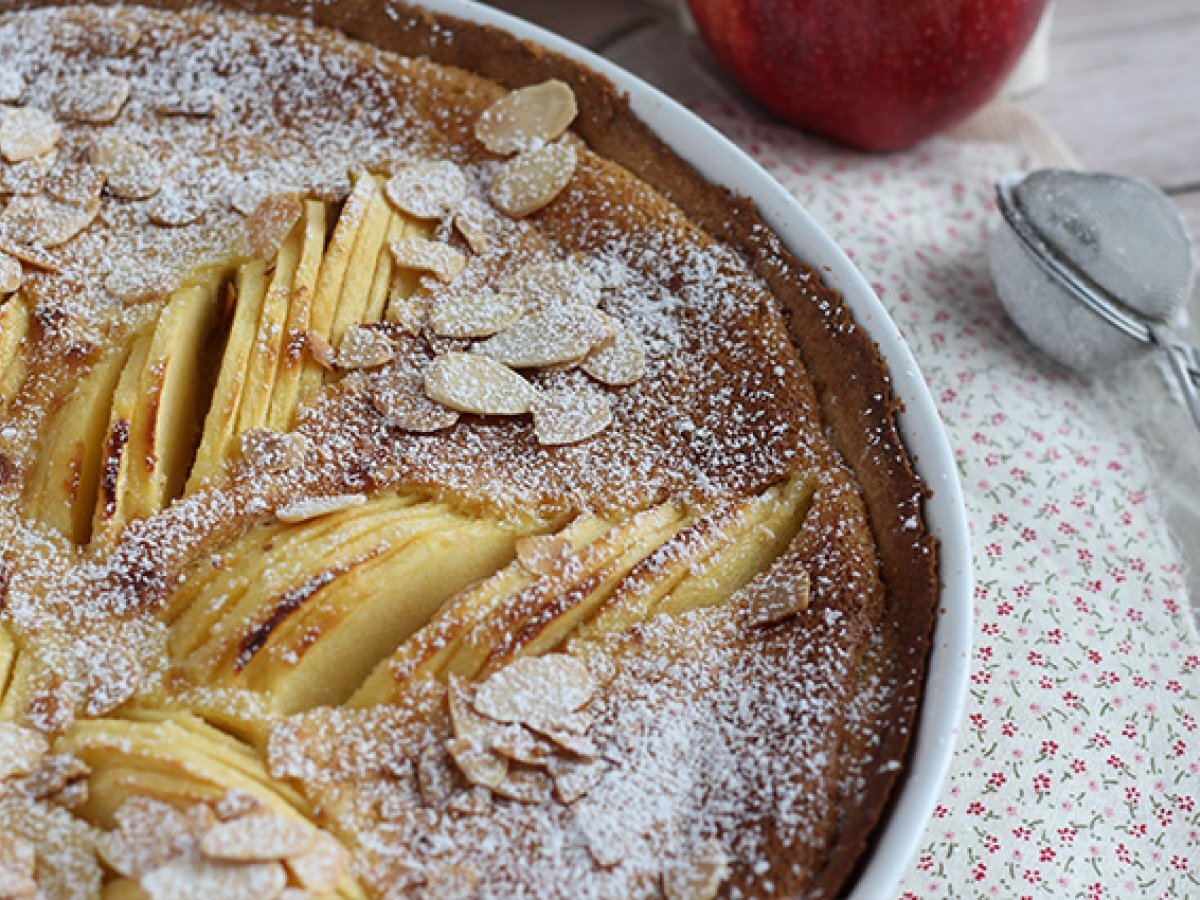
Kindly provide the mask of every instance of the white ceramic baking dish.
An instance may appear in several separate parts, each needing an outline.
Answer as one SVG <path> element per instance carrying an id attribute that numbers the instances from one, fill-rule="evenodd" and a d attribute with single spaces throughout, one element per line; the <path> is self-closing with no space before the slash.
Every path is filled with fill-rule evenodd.
<path id="1" fill-rule="evenodd" d="M 883 305 L 856 267 L 796 200 L 762 168 L 723 135 L 668 96 L 600 56 L 546 30 L 472 0 L 422 0 L 431 10 L 497 27 L 572 58 L 605 75 L 628 96 L 634 112 L 679 155 L 706 178 L 754 201 L 763 217 L 793 254 L 824 273 L 828 285 L 840 292 L 854 317 L 878 345 L 890 372 L 897 397 L 903 402 L 900 430 L 920 475 L 933 493 L 924 509 L 930 529 L 940 544 L 941 597 L 925 691 L 910 761 L 887 819 L 849 896 L 857 900 L 880 900 L 892 896 L 921 839 L 950 764 L 967 687 L 971 634 L 971 577 L 968 531 L 955 464 L 934 403 L 913 357 Z"/>

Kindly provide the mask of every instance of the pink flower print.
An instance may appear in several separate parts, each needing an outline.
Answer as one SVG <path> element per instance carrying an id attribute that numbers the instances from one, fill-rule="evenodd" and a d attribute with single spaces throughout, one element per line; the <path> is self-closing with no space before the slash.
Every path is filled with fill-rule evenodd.
<path id="1" fill-rule="evenodd" d="M 995 852 L 999 850 L 1001 844 L 998 838 L 992 834 L 988 834 L 983 837 L 982 843 L 985 849 L 989 852 Z"/>
<path id="2" fill-rule="evenodd" d="M 1041 753 L 1045 756 L 1051 756 L 1056 754 L 1059 748 L 1058 744 L 1052 740 L 1043 740 L 1041 746 Z"/>
<path id="3" fill-rule="evenodd" d="M 1180 855 L 1172 855 L 1170 862 L 1172 867 L 1180 871 L 1187 871 L 1190 865 L 1190 861 L 1187 857 Z"/>
<path id="4" fill-rule="evenodd" d="M 972 876 L 976 882 L 985 880 L 987 876 L 987 864 L 981 861 L 972 868 Z"/>
<path id="5" fill-rule="evenodd" d="M 1036 791 L 1041 792 L 1049 790 L 1050 786 L 1050 777 L 1043 772 L 1034 776 L 1033 781 L 1033 786 Z"/>
<path id="6" fill-rule="evenodd" d="M 1012 832 L 1013 836 L 1018 839 L 1028 841 L 1031 835 L 1031 829 L 1026 826 L 1022 825 L 1013 829 Z"/>
<path id="7" fill-rule="evenodd" d="M 1041 848 L 1039 855 L 1039 860 L 1044 863 L 1053 861 L 1057 855 L 1055 851 L 1052 847 L 1046 846 Z"/>
<path id="8" fill-rule="evenodd" d="M 1071 763 L 1070 767 L 1073 772 L 1077 774 L 1080 774 L 1086 771 L 1087 765 L 1084 759 L 1080 758 L 1075 758 Z"/>

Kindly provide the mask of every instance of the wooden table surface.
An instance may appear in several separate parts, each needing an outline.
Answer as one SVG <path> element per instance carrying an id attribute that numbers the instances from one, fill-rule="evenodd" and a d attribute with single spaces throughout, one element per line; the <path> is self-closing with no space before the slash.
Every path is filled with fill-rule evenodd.
<path id="1" fill-rule="evenodd" d="M 1168 191 L 1189 220 L 1194 239 L 1200 244 L 1200 0 L 1056 0 L 1050 40 L 1050 76 L 1048 82 L 1020 100 L 1064 139 L 1087 168 L 1143 177 Z M 495 4 L 602 52 L 671 15 L 668 2 L 641 0 L 496 0 Z"/>

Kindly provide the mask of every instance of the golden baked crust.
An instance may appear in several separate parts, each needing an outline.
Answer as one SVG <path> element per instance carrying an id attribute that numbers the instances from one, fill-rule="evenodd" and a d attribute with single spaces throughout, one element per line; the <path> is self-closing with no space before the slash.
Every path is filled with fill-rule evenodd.
<path id="1" fill-rule="evenodd" d="M 675 870 L 699 865 L 685 850 L 720 843 L 730 887 L 749 893 L 835 895 L 852 875 L 898 777 L 917 709 L 937 593 L 935 549 L 920 520 L 921 489 L 895 428 L 895 404 L 877 351 L 814 272 L 785 252 L 749 204 L 708 185 L 646 130 L 606 80 L 569 61 L 490 29 L 399 6 L 344 2 L 308 10 L 314 20 L 409 58 L 387 57 L 306 26 L 192 13 L 170 18 L 136 12 L 37 14 L 0 21 L 27 75 L 62 79 L 71 67 L 128 59 L 136 91 L 121 120 L 221 164 L 178 181 L 183 200 L 205 200 L 203 219 L 170 229 L 146 218 L 146 201 L 108 201 L 99 223 L 55 253 L 62 273 L 29 270 L 21 298 L 30 313 L 19 387 L 9 401 L 0 453 L 5 495 L 5 638 L 19 648 L 3 716 L 63 735 L 54 748 L 92 766 L 93 798 L 78 809 L 86 821 L 111 829 L 115 810 L 103 799 L 111 737 L 90 715 L 142 733 L 182 704 L 245 739 L 290 806 L 351 844 L 364 886 L 421 889 L 458 877 L 485 892 L 657 893 Z M 379 415 L 359 377 L 334 378 L 294 424 L 312 448 L 303 471 L 266 472 L 247 456 L 150 518 L 118 515 L 106 531 L 103 507 L 120 507 L 119 480 L 107 481 L 113 439 L 138 440 L 111 428 L 95 479 L 100 506 L 78 550 L 29 512 L 45 487 L 36 478 L 48 431 L 115 346 L 127 346 L 171 301 L 188 272 L 213 271 L 203 290 L 228 282 L 244 236 L 244 212 L 226 204 L 242 174 L 260 194 L 325 191 L 350 166 L 386 173 L 414 158 L 452 158 L 479 182 L 495 164 L 471 134 L 478 115 L 508 88 L 553 78 L 568 82 L 579 100 L 577 171 L 564 193 L 530 220 L 503 224 L 497 251 L 472 257 L 461 284 L 484 286 L 522 262 L 569 251 L 604 264 L 608 309 L 647 329 L 652 374 L 615 394 L 614 425 L 576 447 L 539 447 L 526 422 L 470 420 L 437 435 L 397 434 Z M 663 518 L 628 583 L 645 585 L 768 493 L 774 505 L 789 489 L 797 510 L 765 569 L 729 602 L 547 644 L 542 625 L 576 609 L 575 594 L 524 590 L 506 609 L 524 609 L 470 672 L 455 665 L 427 683 L 414 647 L 440 652 L 469 591 L 451 596 L 433 619 L 384 636 L 397 651 L 352 692 L 380 656 L 345 662 L 336 678 L 292 678 L 354 611 L 306 605 L 341 569 L 239 602 L 253 615 L 217 622 L 202 615 L 231 588 L 210 572 L 224 558 L 284 561 L 292 528 L 271 522 L 295 498 L 357 496 L 414 498 L 446 532 L 497 548 L 478 574 L 504 569 L 517 536 L 554 530 L 584 511 L 615 533 L 639 515 Z M 431 797 L 414 768 L 451 730 L 444 691 L 449 671 L 481 684 L 519 656 L 563 647 L 589 662 L 603 686 L 592 701 L 590 736 L 618 770 L 574 804 L 549 799 L 526 807 L 500 797 L 472 816 L 445 812 L 459 798 Z M 207 62 L 200 90 L 221 84 L 233 112 L 212 122 L 161 112 L 174 98 L 163 73 L 194 72 L 196 55 Z M 812 589 L 808 611 L 763 629 L 747 623 L 800 573 Z M 421 366 L 439 350 L 392 332 L 402 358 Z M 540 387 L 587 382 L 577 371 L 533 374 Z M 298 13 L 288 4 L 261 3 L 253 11 Z M 216 626 L 233 629 L 218 643 L 204 637 Z M 329 516 L 353 530 L 356 512 Z M 119 393 L 117 366 L 105 382 Z"/>

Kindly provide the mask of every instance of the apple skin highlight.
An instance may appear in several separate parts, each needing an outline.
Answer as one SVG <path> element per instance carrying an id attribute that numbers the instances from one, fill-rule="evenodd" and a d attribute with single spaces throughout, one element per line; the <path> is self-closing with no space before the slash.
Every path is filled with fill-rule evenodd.
<path id="1" fill-rule="evenodd" d="M 709 47 L 735 80 L 769 111 L 790 123 L 864 150 L 887 151 L 903 149 L 958 122 L 986 103 L 998 90 L 1032 36 L 1046 5 L 1046 0 L 688 0 L 693 14 Z"/>

